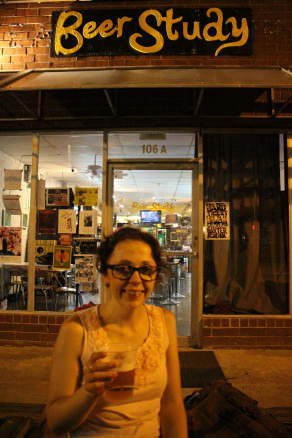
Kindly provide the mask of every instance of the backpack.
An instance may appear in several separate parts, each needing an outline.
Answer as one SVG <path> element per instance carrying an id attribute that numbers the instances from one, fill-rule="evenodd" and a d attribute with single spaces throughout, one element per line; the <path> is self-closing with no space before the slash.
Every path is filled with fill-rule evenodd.
<path id="1" fill-rule="evenodd" d="M 251 398 L 224 380 L 218 380 L 198 391 L 194 391 L 191 395 L 185 397 L 184 402 L 187 414 L 189 434 L 189 438 L 292 438 L 287 429 L 270 414 L 261 409 L 257 405 L 257 401 Z"/>

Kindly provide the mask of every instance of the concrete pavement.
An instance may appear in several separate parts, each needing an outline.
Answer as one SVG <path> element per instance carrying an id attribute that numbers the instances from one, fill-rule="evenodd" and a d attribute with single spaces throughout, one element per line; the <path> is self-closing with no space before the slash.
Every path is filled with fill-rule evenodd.
<path id="1" fill-rule="evenodd" d="M 240 390 L 258 401 L 260 407 L 268 408 L 273 407 L 292 407 L 292 350 L 262 350 L 258 349 L 238 350 L 218 349 L 214 351 L 217 360 L 227 380 Z M 52 348 L 48 347 L 22 346 L 1 346 L 0 351 L 0 403 L 26 403 L 45 404 L 47 396 L 52 353 Z M 183 396 L 187 395 L 197 388 L 183 388 Z"/>

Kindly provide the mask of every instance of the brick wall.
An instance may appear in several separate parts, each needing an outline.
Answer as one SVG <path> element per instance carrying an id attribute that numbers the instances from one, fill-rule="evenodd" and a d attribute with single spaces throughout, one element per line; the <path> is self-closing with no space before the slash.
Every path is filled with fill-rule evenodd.
<path id="1" fill-rule="evenodd" d="M 261 348 L 292 349 L 292 316 L 269 316 L 265 317 L 241 316 L 203 316 L 203 348 Z M 28 345 L 53 346 L 61 324 L 70 315 L 50 312 L 12 312 L 6 311 L 0 313 L 0 345 Z"/>
<path id="2" fill-rule="evenodd" d="M 292 316 L 267 316 L 263 317 L 255 316 L 216 316 L 204 316 L 203 321 L 203 341 L 204 347 L 207 346 L 218 348 L 222 347 L 227 348 L 267 348 L 292 349 Z"/>
<path id="3" fill-rule="evenodd" d="M 291 0 L 250 0 L 246 2 L 226 0 L 218 1 L 202 0 L 192 1 L 184 0 L 183 2 L 170 0 L 166 1 L 145 1 L 134 2 L 105 2 L 94 4 L 89 2 L 31 3 L 27 2 L 5 5 L 0 7 L 0 71 L 14 71 L 39 68 L 54 68 L 128 66 L 169 66 L 173 65 L 188 66 L 216 65 L 241 66 L 281 66 L 287 68 L 292 66 L 292 30 L 291 26 L 292 18 Z M 51 14 L 53 10 L 77 9 L 105 9 L 134 7 L 138 8 L 167 7 L 248 7 L 252 9 L 253 23 L 253 55 L 245 57 L 224 56 L 220 57 L 202 56 L 182 56 L 176 57 L 155 55 L 147 56 L 68 58 L 50 58 Z"/>
<path id="4" fill-rule="evenodd" d="M 63 314 L 51 312 L 50 313 L 42 312 L 26 312 L 22 311 L 12 312 L 6 311 L 1 313 L 0 314 L 0 345 L 30 345 L 49 346 L 53 345 L 57 336 L 60 326 L 66 318 L 67 316 Z"/>

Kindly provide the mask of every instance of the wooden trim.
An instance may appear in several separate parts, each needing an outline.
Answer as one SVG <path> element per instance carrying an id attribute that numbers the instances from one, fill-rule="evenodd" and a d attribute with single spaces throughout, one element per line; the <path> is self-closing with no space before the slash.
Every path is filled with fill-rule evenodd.
<path id="1" fill-rule="evenodd" d="M 290 316 L 292 313 L 292 284 L 291 280 L 292 276 L 292 259 L 291 255 L 292 247 L 292 136 L 287 137 L 287 156 L 288 166 L 287 164 L 288 170 L 288 211 L 289 219 L 288 217 L 289 223 L 289 310 Z"/>

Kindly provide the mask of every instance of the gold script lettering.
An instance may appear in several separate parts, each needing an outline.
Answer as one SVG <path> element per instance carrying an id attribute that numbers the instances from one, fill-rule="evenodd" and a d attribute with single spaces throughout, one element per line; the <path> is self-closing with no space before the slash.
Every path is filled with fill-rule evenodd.
<path id="1" fill-rule="evenodd" d="M 175 19 L 173 17 L 173 9 L 168 9 L 166 13 L 166 19 L 165 17 L 166 25 L 166 30 L 167 36 L 169 40 L 177 40 L 179 37 L 179 33 L 176 29 L 173 33 L 172 27 L 174 23 L 177 23 L 181 21 L 183 17 L 181 16 Z"/>
<path id="2" fill-rule="evenodd" d="M 139 22 L 140 28 L 153 37 L 157 42 L 151 46 L 146 47 L 141 45 L 137 42 L 138 39 L 143 37 L 141 33 L 135 33 L 130 36 L 129 41 L 130 46 L 134 49 L 142 53 L 155 53 L 162 49 L 164 45 L 164 39 L 162 35 L 156 30 L 147 23 L 148 16 L 153 15 L 156 19 L 157 25 L 160 26 L 163 20 L 163 19 L 159 11 L 151 9 L 143 12 L 139 17 Z"/>
<path id="3" fill-rule="evenodd" d="M 112 35 L 116 32 L 117 28 L 118 27 L 113 27 L 113 21 L 109 19 L 105 20 L 98 26 L 98 33 L 104 38 L 108 37 Z"/>
<path id="4" fill-rule="evenodd" d="M 188 27 L 189 23 L 185 22 L 181 23 L 183 24 L 183 34 L 184 38 L 188 40 L 192 40 L 196 38 L 202 39 L 202 37 L 200 33 L 200 22 L 196 21 L 194 21 L 193 24 L 193 30 L 192 34 L 189 34 L 188 29 Z"/>
<path id="5" fill-rule="evenodd" d="M 223 35 L 223 29 L 222 31 L 223 23 L 223 15 L 222 11 L 218 8 L 211 8 L 207 10 L 207 16 L 210 17 L 212 13 L 217 15 L 217 22 L 212 23 L 212 22 L 207 24 L 204 28 L 203 31 L 203 36 L 206 41 L 224 41 L 229 38 L 230 33 L 226 35 Z M 214 30 L 215 28 L 215 33 L 214 35 L 210 35 L 209 30 L 213 28 Z"/>
<path id="6" fill-rule="evenodd" d="M 94 32 L 96 28 L 96 22 L 92 21 L 90 21 L 84 25 L 83 30 L 83 36 L 88 39 L 90 39 L 96 36 L 97 32 Z"/>
<path id="7" fill-rule="evenodd" d="M 72 11 L 70 12 L 62 12 L 59 17 L 56 28 L 55 37 L 55 52 L 58 56 L 58 54 L 68 55 L 76 52 L 82 47 L 83 43 L 83 38 L 81 34 L 75 29 L 82 25 L 83 18 L 82 14 L 76 11 Z M 67 39 L 69 34 L 76 38 L 76 45 L 69 49 L 63 48 L 61 40 L 63 36 Z M 77 18 L 73 24 L 66 27 L 65 24 L 66 20 L 71 17 Z"/>
<path id="8" fill-rule="evenodd" d="M 113 23 L 112 20 L 109 19 L 105 20 L 96 28 L 96 22 L 91 21 L 84 25 L 83 30 L 83 36 L 88 39 L 91 39 L 95 37 L 96 37 L 99 33 L 101 37 L 105 38 L 112 35 L 116 32 L 117 28 L 113 27 Z"/>
<path id="9" fill-rule="evenodd" d="M 158 53 L 164 46 L 165 40 L 174 41 L 180 38 L 187 40 L 203 39 L 207 42 L 217 41 L 222 43 L 215 51 L 216 57 L 224 48 L 244 46 L 248 41 L 250 34 L 247 18 L 238 19 L 232 16 L 224 21 L 223 11 L 218 8 L 215 7 L 207 9 L 206 16 L 212 19 L 204 27 L 200 21 L 194 21 L 192 22 L 184 21 L 183 16 L 174 17 L 174 13 L 175 9 L 171 8 L 167 9 L 164 16 L 159 10 L 153 9 L 145 10 L 139 15 L 138 22 L 141 31 L 129 35 L 129 44 L 134 50 L 143 54 Z M 111 19 L 106 19 L 98 24 L 93 20 L 86 22 L 83 26 L 83 17 L 81 12 L 76 11 L 60 12 L 56 25 L 54 45 L 56 55 L 71 55 L 77 52 L 82 48 L 85 39 L 92 39 L 96 37 L 106 38 L 116 34 L 116 38 L 122 38 L 126 32 L 125 24 L 134 20 L 134 17 L 123 16 L 117 17 L 116 22 Z M 147 46 L 149 40 L 149 36 L 153 38 L 154 43 Z M 157 29 L 163 26 L 164 21 L 166 26 L 161 31 Z M 225 26 L 232 31 L 224 33 Z M 68 40 L 67 48 L 62 45 Z M 156 26 L 152 25 L 154 20 L 156 21 Z M 179 22 L 181 27 L 176 26 Z"/>
<path id="10" fill-rule="evenodd" d="M 119 17 L 117 21 L 118 24 L 117 25 L 118 30 L 117 33 L 117 38 L 120 38 L 123 34 L 123 27 L 126 22 L 130 22 L 134 19 L 133 18 L 125 16 L 121 17 Z"/>
<path id="11" fill-rule="evenodd" d="M 235 17 L 231 17 L 225 21 L 227 22 L 225 23 L 231 23 L 232 25 L 232 36 L 235 37 L 241 37 L 241 39 L 237 41 L 226 43 L 217 48 L 215 55 L 216 56 L 218 55 L 220 51 L 227 47 L 242 46 L 246 43 L 249 37 L 249 30 L 247 20 L 246 18 L 242 18 L 241 26 L 240 29 L 237 25 L 236 19 Z"/>

